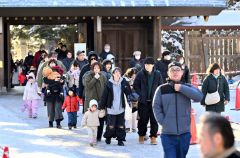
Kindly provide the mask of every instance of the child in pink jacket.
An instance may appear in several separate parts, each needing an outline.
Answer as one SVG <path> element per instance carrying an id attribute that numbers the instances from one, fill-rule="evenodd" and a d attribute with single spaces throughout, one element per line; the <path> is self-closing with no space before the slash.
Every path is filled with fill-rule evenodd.
<path id="1" fill-rule="evenodd" d="M 38 88 L 37 83 L 35 79 L 35 76 L 33 72 L 32 72 L 27 76 L 28 78 L 28 80 L 24 90 L 23 99 L 23 100 L 26 104 L 28 110 L 28 114 L 29 118 L 33 118 L 36 119 L 38 115 L 38 109 L 39 103 L 41 99 L 40 95 L 36 92 L 38 92 Z"/>

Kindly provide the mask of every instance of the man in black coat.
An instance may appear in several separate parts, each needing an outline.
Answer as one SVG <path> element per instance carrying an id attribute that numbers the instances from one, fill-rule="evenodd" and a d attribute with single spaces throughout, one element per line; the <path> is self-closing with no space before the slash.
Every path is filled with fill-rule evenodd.
<path id="1" fill-rule="evenodd" d="M 133 85 L 134 89 L 138 94 L 139 95 L 138 106 L 138 114 L 139 116 L 138 125 L 139 143 L 142 144 L 144 143 L 144 136 L 146 135 L 147 129 L 147 125 L 150 119 L 151 130 L 150 131 L 151 144 L 157 145 L 156 137 L 157 139 L 158 124 L 154 116 L 152 106 L 152 102 L 155 91 L 159 85 L 161 85 L 163 82 L 160 72 L 154 69 L 154 59 L 151 57 L 149 57 L 145 59 L 144 63 L 144 67 L 141 71 L 137 73 L 136 78 Z"/>
<path id="2" fill-rule="evenodd" d="M 234 141 L 235 143 L 234 137 L 233 130 L 230 123 L 226 118 L 221 116 L 220 114 L 214 113 L 208 113 L 201 117 L 201 122 L 202 126 L 201 127 L 199 140 L 200 146 L 201 151 L 204 158 L 240 158 L 240 152 L 235 149 L 234 145 Z"/>

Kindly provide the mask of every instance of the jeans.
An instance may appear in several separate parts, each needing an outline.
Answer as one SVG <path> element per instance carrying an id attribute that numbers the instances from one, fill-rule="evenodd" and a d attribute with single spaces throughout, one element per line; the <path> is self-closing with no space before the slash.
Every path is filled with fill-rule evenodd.
<path id="1" fill-rule="evenodd" d="M 161 139 L 164 152 L 164 158 L 186 158 L 187 153 L 189 148 L 191 136 L 191 135 L 189 132 L 184 134 L 179 135 L 175 135 L 161 134 Z"/>
<path id="2" fill-rule="evenodd" d="M 76 126 L 77 122 L 77 112 L 70 112 L 66 113 L 68 114 L 68 126 Z"/>

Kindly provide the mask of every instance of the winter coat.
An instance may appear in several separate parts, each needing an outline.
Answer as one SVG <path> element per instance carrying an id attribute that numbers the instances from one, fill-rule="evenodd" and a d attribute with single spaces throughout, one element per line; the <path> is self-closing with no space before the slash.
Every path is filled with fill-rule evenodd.
<path id="1" fill-rule="evenodd" d="M 46 78 L 44 78 L 44 83 L 47 85 L 44 96 L 44 101 L 49 102 L 56 102 L 54 101 L 62 102 L 64 101 L 63 96 L 63 83 L 59 82 L 60 81 L 50 80 Z"/>
<path id="2" fill-rule="evenodd" d="M 96 127 L 100 125 L 99 120 L 99 118 L 103 118 L 105 115 L 105 111 L 103 110 L 98 110 L 98 109 L 93 112 L 89 109 L 84 115 L 81 122 L 81 126 L 94 127 Z"/>
<path id="3" fill-rule="evenodd" d="M 162 59 L 162 60 L 156 62 L 155 66 L 156 70 L 160 71 L 163 81 L 163 83 L 166 83 L 167 82 L 168 74 L 167 75 L 168 70 L 168 66 L 170 62 L 170 61 Z"/>
<path id="4" fill-rule="evenodd" d="M 74 60 L 73 58 L 68 59 L 70 58 L 66 58 L 62 60 L 63 65 L 66 67 L 66 71 L 69 71 L 71 67 L 71 65 Z"/>
<path id="5" fill-rule="evenodd" d="M 73 87 L 73 85 L 76 85 L 77 89 L 79 85 L 79 80 L 80 70 L 78 69 L 74 70 L 76 69 L 70 69 L 68 72 L 68 85 L 69 87 Z"/>
<path id="6" fill-rule="evenodd" d="M 216 79 L 212 74 L 209 74 L 205 79 L 202 86 L 202 92 L 204 96 L 201 102 L 202 105 L 206 105 L 206 110 L 207 111 L 221 112 L 225 111 L 224 101 L 230 101 L 230 96 L 228 83 L 226 79 L 223 75 L 221 75 Z M 216 91 L 217 89 L 217 84 L 218 82 L 219 81 L 219 86 L 218 90 L 220 97 L 220 102 L 212 105 L 207 105 L 205 103 L 206 94 L 208 93 L 212 93 Z M 217 81 L 217 79 L 219 80 Z"/>
<path id="7" fill-rule="evenodd" d="M 81 70 L 79 78 L 79 97 L 82 98 L 84 97 L 84 86 L 82 80 L 83 80 L 83 76 L 84 76 L 86 72 L 90 71 L 90 66 L 91 68 L 90 61 L 91 62 L 90 60 L 93 55 L 96 59 L 97 61 L 98 59 L 98 55 L 94 52 L 89 52 L 88 59 L 88 61 L 89 63 L 84 66 L 83 67 Z"/>
<path id="8" fill-rule="evenodd" d="M 141 71 L 137 73 L 133 86 L 134 89 L 139 96 L 139 103 L 146 105 L 147 105 L 148 96 L 147 85 L 148 83 L 147 78 L 148 72 L 144 69 L 141 70 Z M 159 71 L 158 71 L 154 69 L 153 68 L 153 72 L 152 72 L 154 76 L 153 79 L 153 83 L 151 91 L 150 98 L 148 99 L 152 100 L 156 89 L 157 89 L 157 87 L 163 83 L 162 77 Z"/>
<path id="9" fill-rule="evenodd" d="M 88 64 L 88 60 L 86 59 L 82 60 L 84 61 L 80 61 L 77 59 L 75 60 L 79 66 L 79 67 L 81 71 L 83 67 Z M 72 63 L 73 65 L 74 60 Z"/>
<path id="10" fill-rule="evenodd" d="M 67 57 L 68 50 L 67 52 L 67 50 L 65 51 L 60 50 L 58 53 L 58 58 L 57 59 L 61 61 Z"/>
<path id="11" fill-rule="evenodd" d="M 77 112 L 79 110 L 78 103 L 80 102 L 80 98 L 77 96 L 72 96 L 74 97 L 68 96 L 66 96 L 64 100 L 64 104 L 63 102 L 62 109 L 64 110 L 65 108 L 67 112 Z"/>
<path id="12" fill-rule="evenodd" d="M 106 80 L 105 76 L 101 73 L 99 74 L 100 76 L 97 80 L 95 77 L 94 78 L 95 74 L 93 71 L 88 71 L 83 77 L 83 81 L 82 81 L 85 88 L 84 87 L 85 93 L 85 98 L 84 107 L 84 111 L 86 112 L 89 106 L 89 104 L 90 100 L 94 99 L 98 101 L 99 102 L 101 98 L 104 88 L 105 85 L 107 80 Z"/>
<path id="13" fill-rule="evenodd" d="M 162 125 L 162 133 L 165 134 L 178 135 L 190 132 L 190 124 L 191 118 L 190 120 L 191 110 L 191 98 L 195 101 L 200 102 L 202 98 L 202 94 L 198 89 L 193 86 L 189 84 L 182 84 L 179 92 L 174 91 L 174 85 L 173 81 L 172 81 L 158 87 L 154 96 L 153 103 L 153 109 L 156 120 Z"/>
<path id="14" fill-rule="evenodd" d="M 83 82 L 83 76 L 84 76 L 86 72 L 90 71 L 90 64 L 88 64 L 84 66 L 81 71 L 79 77 L 79 97 L 82 98 L 83 98 L 85 94 L 84 93 L 84 86 L 82 80 Z"/>
<path id="15" fill-rule="evenodd" d="M 183 65 L 184 69 L 183 70 L 183 75 L 181 79 L 181 82 L 186 83 L 190 83 L 190 73 L 189 68 L 185 65 Z"/>
<path id="16" fill-rule="evenodd" d="M 43 76 L 42 72 L 45 66 L 46 67 L 47 66 L 49 61 L 47 61 L 43 63 L 37 72 L 38 72 L 37 75 L 37 77 L 38 87 L 42 87 L 43 80 Z M 64 71 L 65 74 L 67 72 L 65 67 L 61 61 L 57 60 L 57 65 L 63 69 Z"/>
<path id="17" fill-rule="evenodd" d="M 99 55 L 101 59 L 101 60 L 105 60 L 107 57 L 107 55 L 112 54 L 113 56 L 113 53 L 111 52 L 105 52 L 103 49 L 102 53 L 99 54 L 101 55 Z"/>
<path id="18" fill-rule="evenodd" d="M 113 103 L 113 95 L 114 97 L 113 90 L 113 83 L 111 81 L 107 81 L 106 85 L 103 92 L 100 103 L 99 104 L 100 109 L 111 108 Z M 124 94 L 126 95 L 126 96 L 128 100 L 130 93 L 131 95 L 131 90 L 129 85 L 127 81 L 124 78 L 121 83 L 121 89 L 122 89 L 121 93 L 122 107 L 125 108 Z"/>
<path id="19" fill-rule="evenodd" d="M 138 61 L 133 57 L 132 59 L 131 57 L 130 64 L 130 68 L 134 68 L 134 67 L 138 69 L 139 70 L 141 70 L 140 67 L 143 68 L 144 66 L 144 61 L 145 60 L 141 59 Z"/>
<path id="20" fill-rule="evenodd" d="M 23 99 L 24 101 L 29 100 L 33 100 L 37 99 L 38 100 L 42 98 L 38 95 L 37 91 L 38 93 L 37 89 L 38 91 L 37 87 L 38 89 L 37 84 L 37 82 L 30 83 L 29 80 L 26 85 L 24 90 Z"/>
<path id="21" fill-rule="evenodd" d="M 42 53 L 46 53 L 46 54 L 48 53 L 44 50 L 39 50 L 39 51 L 35 53 L 32 63 L 33 67 L 34 66 L 37 70 L 38 68 L 41 58 Z"/>

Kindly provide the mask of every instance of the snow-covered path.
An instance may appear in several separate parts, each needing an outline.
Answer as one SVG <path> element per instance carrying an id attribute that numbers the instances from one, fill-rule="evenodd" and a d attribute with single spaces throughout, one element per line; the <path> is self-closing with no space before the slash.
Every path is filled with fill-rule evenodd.
<path id="1" fill-rule="evenodd" d="M 65 112 L 64 115 L 65 119 L 62 123 L 63 129 L 49 128 L 48 127 L 46 108 L 42 104 L 39 109 L 39 116 L 36 120 L 27 118 L 27 113 L 20 112 L 20 108 L 22 104 L 22 96 L 16 95 L 5 95 L 0 97 L 0 145 L 4 146 L 7 145 L 10 149 L 10 156 L 13 158 L 36 158 L 40 157 L 53 158 L 80 158 L 82 157 L 87 158 L 104 157 L 127 158 L 131 158 L 135 157 L 142 158 L 152 158 L 156 157 L 161 158 L 163 155 L 160 139 L 158 137 L 159 144 L 155 146 L 151 145 L 148 140 L 144 145 L 138 144 L 138 137 L 137 133 L 128 133 L 124 147 L 117 146 L 117 141 L 113 140 L 111 145 L 106 145 L 104 141 L 98 143 L 96 147 L 91 147 L 88 145 L 87 132 L 85 129 L 79 129 L 79 123 L 82 116 L 79 112 L 78 123 L 78 128 L 71 131 L 67 129 L 67 117 Z M 187 158 L 199 158 L 201 157 L 198 144 L 191 146 Z M 205 110 L 195 103 L 194 105 L 199 116 Z M 239 141 L 236 145 L 240 148 Z"/>

